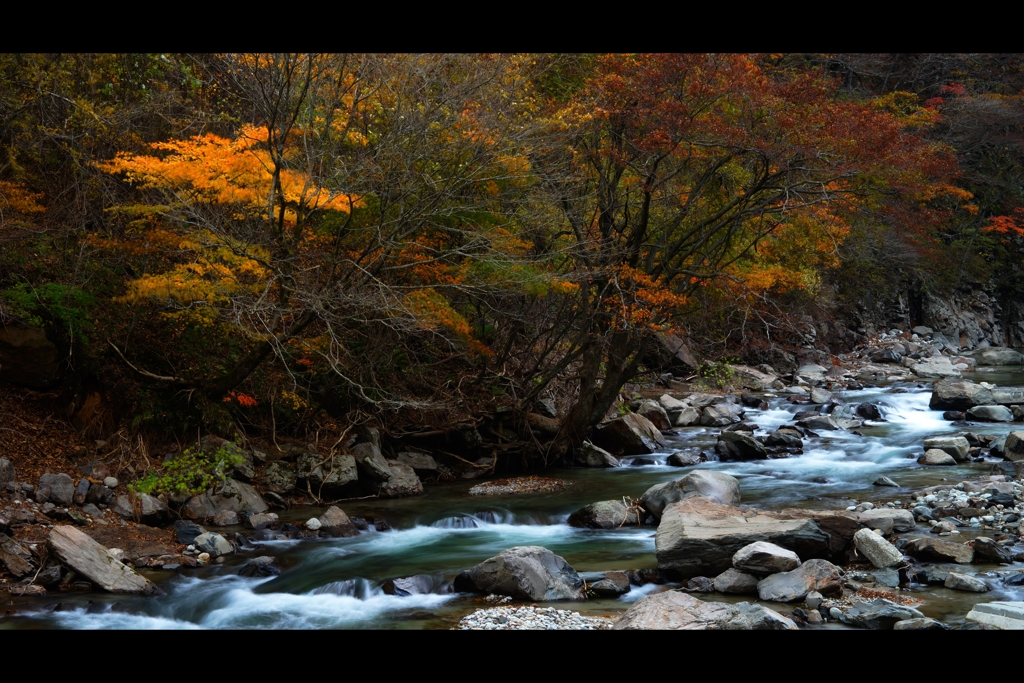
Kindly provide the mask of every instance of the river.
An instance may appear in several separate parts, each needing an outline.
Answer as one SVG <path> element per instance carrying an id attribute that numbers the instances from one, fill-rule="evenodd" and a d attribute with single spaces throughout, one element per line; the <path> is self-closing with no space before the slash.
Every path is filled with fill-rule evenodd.
<path id="1" fill-rule="evenodd" d="M 0 629 L 65 628 L 283 628 L 294 629 L 349 628 L 425 629 L 450 628 L 464 615 L 484 605 L 479 597 L 449 593 L 451 580 L 460 571 L 515 545 L 542 545 L 562 556 L 588 580 L 600 578 L 595 572 L 656 567 L 653 527 L 626 527 L 610 531 L 577 529 L 565 524 L 569 514 L 587 503 L 630 496 L 637 499 L 652 485 L 681 476 L 691 469 L 667 466 L 668 454 L 683 448 L 712 449 L 720 429 L 695 427 L 677 430 L 664 453 L 624 460 L 627 466 L 611 469 L 556 470 L 547 474 L 574 481 L 572 489 L 554 494 L 486 497 L 468 496 L 468 489 L 480 481 L 458 481 L 427 486 L 424 496 L 403 499 L 353 501 L 341 505 L 348 515 L 385 517 L 395 530 L 386 532 L 365 532 L 354 538 L 307 541 L 269 540 L 260 551 L 238 553 L 223 563 L 179 572 L 142 570 L 167 593 L 163 597 L 147 598 L 101 594 L 61 594 L 20 604 L 0 620 Z M 842 509 L 856 502 L 906 500 L 912 489 L 991 473 L 995 460 L 928 469 L 917 464 L 923 438 L 962 431 L 928 408 L 931 391 L 925 384 L 901 384 L 837 393 L 837 399 L 846 404 L 876 403 L 886 419 L 852 432 L 833 432 L 805 440 L 804 454 L 788 458 L 748 462 L 709 462 L 699 466 L 730 473 L 739 480 L 744 506 Z M 980 596 L 930 586 L 914 596 L 926 600 L 919 609 L 930 617 L 960 622 L 975 601 L 1024 600 L 1024 588 L 1003 587 Z M 618 598 L 557 605 L 591 615 L 615 615 L 658 586 L 649 584 Z M 779 397 L 771 399 L 767 410 L 747 410 L 747 416 L 765 433 L 788 421 L 799 408 Z M 232 571 L 254 555 L 278 555 L 284 572 L 274 578 L 241 578 Z M 386 579 L 423 574 L 422 583 L 434 592 L 399 597 L 383 592 Z M 979 373 L 971 379 L 1020 386 L 1024 373 Z M 282 521 L 302 522 L 323 510 L 308 508 L 281 513 Z M 971 432 L 1005 434 L 1011 425 L 977 425 Z M 970 573 L 1024 569 L 1024 565 L 1010 567 L 970 565 Z M 900 489 L 871 485 L 882 474 L 902 485 Z M 707 593 L 702 599 L 735 601 L 739 598 Z M 217 529 L 227 536 L 243 529 Z M 965 530 L 961 541 L 973 537 Z"/>

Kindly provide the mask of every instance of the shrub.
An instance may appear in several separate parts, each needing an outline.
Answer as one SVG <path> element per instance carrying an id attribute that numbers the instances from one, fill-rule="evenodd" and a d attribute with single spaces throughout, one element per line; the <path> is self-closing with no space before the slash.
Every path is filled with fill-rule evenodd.
<path id="1" fill-rule="evenodd" d="M 152 473 L 130 485 L 134 492 L 154 495 L 162 493 L 175 494 L 196 495 L 205 491 L 215 484 L 225 481 L 227 471 L 245 461 L 236 444 L 225 444 L 210 454 L 191 448 L 186 449 L 179 457 L 165 464 L 163 474 Z"/>

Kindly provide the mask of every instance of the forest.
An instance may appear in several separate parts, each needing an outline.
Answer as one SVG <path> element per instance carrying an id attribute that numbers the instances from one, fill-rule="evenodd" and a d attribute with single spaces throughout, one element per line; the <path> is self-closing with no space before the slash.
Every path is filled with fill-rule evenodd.
<path id="1" fill-rule="evenodd" d="M 23 389 L 86 439 L 164 447 L 210 433 L 229 439 L 338 440 L 360 429 L 377 428 L 386 438 L 465 458 L 483 442 L 503 469 L 536 469 L 571 458 L 602 419 L 622 412 L 632 384 L 658 382 L 674 363 L 678 378 L 714 385 L 734 362 L 792 369 L 811 348 L 835 355 L 867 339 L 853 318 L 862 302 L 984 286 L 1006 302 L 1020 298 L 1024 224 L 1022 59 L 1004 54 L 814 54 L 7 54 L 0 57 L 0 251 L 0 377 L 11 383 L 4 404 L 11 411 Z M 37 339 L 34 357 L 15 337 Z"/>

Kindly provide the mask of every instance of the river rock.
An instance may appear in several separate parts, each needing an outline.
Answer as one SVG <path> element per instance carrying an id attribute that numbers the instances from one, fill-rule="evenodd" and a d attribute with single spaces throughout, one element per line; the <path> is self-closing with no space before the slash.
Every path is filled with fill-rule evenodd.
<path id="1" fill-rule="evenodd" d="M 5 567 L 9 573 L 18 578 L 31 574 L 35 569 L 31 553 L 17 541 L 0 532 L 0 567 Z"/>
<path id="2" fill-rule="evenodd" d="M 653 486 L 644 493 L 641 502 L 645 510 L 657 520 L 662 518 L 663 511 L 671 504 L 690 497 L 699 496 L 724 505 L 734 506 L 740 504 L 740 494 L 738 481 L 732 476 L 712 470 L 697 469 L 678 479 Z"/>
<path id="3" fill-rule="evenodd" d="M 690 405 L 668 394 L 664 394 L 659 397 L 658 402 L 669 416 L 670 420 L 675 420 L 678 416 L 680 412 Z"/>
<path id="4" fill-rule="evenodd" d="M 1020 365 L 1024 362 L 1024 355 L 1010 348 L 993 346 L 974 351 L 970 354 L 977 362 L 980 366 L 997 366 Z"/>
<path id="5" fill-rule="evenodd" d="M 1002 446 L 1002 454 L 1004 458 L 1012 462 L 1019 462 L 1024 461 L 1024 431 L 1013 431 L 1005 436 Z"/>
<path id="6" fill-rule="evenodd" d="M 741 421 L 742 409 L 735 405 L 730 403 L 722 403 L 707 406 L 703 408 L 700 424 L 707 426 L 718 427 L 724 427 L 737 422 Z"/>
<path id="7" fill-rule="evenodd" d="M 622 500 L 610 500 L 592 503 L 571 514 L 568 520 L 568 525 L 581 528 L 604 529 L 612 529 L 624 526 L 637 526 L 641 521 L 635 509 L 626 507 Z"/>
<path id="8" fill-rule="evenodd" d="M 922 378 L 957 378 L 961 377 L 960 371 L 954 367 L 949 358 L 945 356 L 933 356 L 910 366 L 910 370 L 916 375 Z"/>
<path id="9" fill-rule="evenodd" d="M 146 595 L 161 594 L 161 590 L 151 582 L 136 573 L 113 556 L 108 550 L 84 533 L 71 526 L 59 526 L 53 528 L 48 535 L 47 543 L 49 548 L 60 561 L 108 592 L 121 593 L 138 593 Z"/>
<path id="10" fill-rule="evenodd" d="M 764 440 L 765 446 L 772 447 L 777 447 L 797 449 L 802 449 L 803 445 L 802 439 L 798 436 L 787 431 L 777 430 L 770 433 Z"/>
<path id="11" fill-rule="evenodd" d="M 202 552 L 206 552 L 213 558 L 234 553 L 234 548 L 229 541 L 220 534 L 212 532 L 207 532 L 196 537 L 194 541 L 195 547 Z"/>
<path id="12" fill-rule="evenodd" d="M 177 520 L 174 524 L 174 529 L 178 543 L 188 545 L 193 544 L 196 537 L 207 532 L 204 528 L 194 522 L 187 520 Z"/>
<path id="13" fill-rule="evenodd" d="M 584 441 L 582 445 L 575 451 L 575 461 L 578 463 L 588 467 L 616 467 L 620 465 L 620 461 L 605 450 L 594 445 L 588 441 Z"/>
<path id="14" fill-rule="evenodd" d="M 974 554 L 973 548 L 959 543 L 926 537 L 911 539 L 904 547 L 905 552 L 919 559 L 946 562 L 954 562 L 960 564 L 968 564 L 972 562 Z"/>
<path id="15" fill-rule="evenodd" d="M 388 461 L 390 468 L 390 479 L 377 489 L 381 498 L 397 498 L 423 494 L 424 490 L 422 483 L 412 467 L 395 461 Z"/>
<path id="16" fill-rule="evenodd" d="M 740 365 L 733 365 L 731 368 L 734 374 L 732 381 L 735 386 L 755 391 L 770 391 L 774 384 L 778 380 L 777 376 L 748 366 Z"/>
<path id="17" fill-rule="evenodd" d="M 882 507 L 864 511 L 856 514 L 857 518 L 861 523 L 870 528 L 879 528 L 883 525 L 889 529 L 882 529 L 887 534 L 893 532 L 906 532 L 915 528 L 916 524 L 912 511 L 899 508 L 886 508 Z M 884 520 L 888 520 L 889 524 L 885 524 Z"/>
<path id="18" fill-rule="evenodd" d="M 984 603 L 976 603 L 965 619 L 970 623 L 984 624 L 1002 630 L 1024 630 L 1024 602 L 1000 601 Z"/>
<path id="19" fill-rule="evenodd" d="M 255 530 L 261 530 L 271 527 L 277 523 L 279 519 L 278 514 L 266 512 L 253 514 L 245 518 L 245 527 Z"/>
<path id="20" fill-rule="evenodd" d="M 950 630 L 948 626 L 937 620 L 930 618 L 924 617 L 898 621 L 893 624 L 893 630 Z"/>
<path id="21" fill-rule="evenodd" d="M 281 574 L 281 569 L 275 565 L 275 558 L 270 556 L 260 556 L 251 559 L 245 564 L 240 567 L 237 572 L 239 576 L 261 578 L 275 576 Z"/>
<path id="22" fill-rule="evenodd" d="M 744 602 L 733 604 L 717 602 L 705 602 L 679 591 L 668 591 L 641 598 L 616 620 L 614 630 L 796 630 L 797 626 L 793 621 L 763 606 Z"/>
<path id="23" fill-rule="evenodd" d="M 90 484 L 89 480 L 83 477 L 75 488 L 73 495 L 74 504 L 81 505 L 85 503 L 89 488 L 91 484 Z"/>
<path id="24" fill-rule="evenodd" d="M 158 498 L 147 494 L 138 494 L 141 522 L 151 526 L 158 526 L 165 522 L 169 515 L 169 510 L 166 504 Z"/>
<path id="25" fill-rule="evenodd" d="M 713 585 L 715 590 L 722 593 L 731 594 L 756 594 L 759 578 L 753 575 L 735 568 L 731 568 L 715 577 Z"/>
<path id="26" fill-rule="evenodd" d="M 211 518 L 210 523 L 214 526 L 233 526 L 239 524 L 239 518 L 236 512 L 229 510 L 220 510 Z"/>
<path id="27" fill-rule="evenodd" d="M 590 585 L 590 589 L 600 597 L 613 598 L 618 597 L 627 593 L 631 590 L 629 579 L 625 572 L 617 571 L 606 572 L 604 578 Z"/>
<path id="28" fill-rule="evenodd" d="M 835 419 L 827 415 L 817 415 L 796 421 L 797 426 L 814 431 L 834 431 L 843 429 L 843 426 Z"/>
<path id="29" fill-rule="evenodd" d="M 346 514 L 339 508 L 335 506 L 330 506 L 318 520 L 322 530 L 333 536 L 344 537 L 352 537 L 358 535 L 358 530 Z"/>
<path id="30" fill-rule="evenodd" d="M 754 574 L 765 575 L 792 570 L 800 566 L 801 562 L 797 554 L 792 551 L 771 543 L 759 541 L 743 547 L 732 556 L 732 563 L 734 568 Z"/>
<path id="31" fill-rule="evenodd" d="M 633 409 L 634 412 L 648 419 L 654 426 L 660 430 L 665 430 L 670 429 L 673 425 L 666 410 L 662 406 L 659 402 L 652 399 L 643 399 L 638 401 Z"/>
<path id="32" fill-rule="evenodd" d="M 955 590 L 979 593 L 988 592 L 989 588 L 985 582 L 977 578 L 967 575 L 954 572 L 949 572 L 944 583 L 945 587 Z"/>
<path id="33" fill-rule="evenodd" d="M 306 453 L 299 456 L 295 473 L 298 485 L 304 489 L 307 483 L 314 494 L 328 496 L 341 495 L 346 485 L 358 480 L 357 464 L 358 458 L 351 455 L 337 455 L 326 457 L 310 453 Z M 353 453 L 364 447 L 368 450 L 376 450 L 375 456 L 380 456 L 379 450 L 370 443 L 353 446 Z M 386 463 L 381 455 L 378 461 Z M 371 470 L 368 466 L 362 469 L 366 471 Z M 379 464 L 375 457 L 374 464 Z"/>
<path id="34" fill-rule="evenodd" d="M 690 467 L 698 465 L 705 461 L 703 454 L 699 452 L 677 451 L 668 457 L 667 464 L 676 467 Z"/>
<path id="35" fill-rule="evenodd" d="M 263 481 L 267 490 L 278 494 L 284 494 L 289 493 L 295 490 L 297 485 L 297 470 L 296 465 L 289 463 L 278 461 L 268 464 L 263 472 Z"/>
<path id="36" fill-rule="evenodd" d="M 991 390 L 969 380 L 957 379 L 941 379 L 934 384 L 933 391 L 929 406 L 933 410 L 942 410 L 965 411 L 977 405 L 990 405 L 996 403 Z"/>
<path id="37" fill-rule="evenodd" d="M 963 462 L 967 460 L 970 448 L 970 444 L 964 436 L 939 436 L 925 439 L 923 445 L 926 451 L 933 449 L 941 450 L 952 456 L 957 462 Z"/>
<path id="38" fill-rule="evenodd" d="M 858 553 L 866 558 L 876 567 L 882 569 L 897 565 L 903 561 L 903 556 L 892 544 L 869 529 L 861 529 L 854 536 L 854 542 Z"/>
<path id="39" fill-rule="evenodd" d="M 794 551 L 800 558 L 820 558 L 843 557 L 850 546 L 854 532 L 861 526 L 849 513 L 806 510 L 789 510 L 771 511 L 722 505 L 702 497 L 691 497 L 670 505 L 665 509 L 656 533 L 656 555 L 660 570 L 678 576 L 716 576 L 732 566 L 732 556 L 743 547 L 758 541 L 766 541 Z"/>
<path id="40" fill-rule="evenodd" d="M 768 454 L 763 444 L 751 436 L 739 431 L 723 431 L 716 445 L 716 449 L 722 461 L 737 460 L 743 461 L 768 458 Z"/>
<path id="41" fill-rule="evenodd" d="M 883 598 L 877 598 L 870 601 L 855 601 L 851 607 L 841 612 L 840 618 L 843 623 L 864 628 L 879 630 L 892 630 L 895 623 L 910 619 L 923 619 L 924 615 L 920 611 Z"/>
<path id="42" fill-rule="evenodd" d="M 889 478 L 884 476 L 881 476 L 872 483 L 876 486 L 881 486 L 898 487 L 900 486 L 896 482 Z"/>
<path id="43" fill-rule="evenodd" d="M 825 596 L 842 595 L 843 582 L 838 570 L 832 563 L 822 559 L 810 559 L 794 570 L 774 574 L 760 581 L 756 586 L 760 600 L 779 602 L 787 602 L 802 601 L 810 591 L 816 591 Z"/>
<path id="44" fill-rule="evenodd" d="M 428 454 L 424 453 L 410 451 L 398 452 L 394 460 L 400 463 L 413 468 L 417 475 L 421 477 L 426 476 L 435 476 L 437 473 L 437 464 L 433 457 Z"/>
<path id="45" fill-rule="evenodd" d="M 993 539 L 988 537 L 978 537 L 974 539 L 974 562 L 1009 563 L 1013 562 L 1015 553 L 1011 547 L 1002 545 Z"/>
<path id="46" fill-rule="evenodd" d="M 700 409 L 691 406 L 687 406 L 678 413 L 674 420 L 673 424 L 677 427 L 683 427 L 697 425 L 701 423 L 702 413 Z"/>
<path id="47" fill-rule="evenodd" d="M 598 426 L 594 433 L 594 444 L 615 455 L 637 455 L 653 453 L 665 447 L 667 443 L 661 432 L 645 417 L 632 413 L 627 414 Z"/>
<path id="48" fill-rule="evenodd" d="M 970 419 L 987 422 L 1011 422 L 1015 419 L 1012 411 L 1006 407 L 998 405 L 986 405 L 984 406 L 977 406 L 967 411 L 967 417 Z"/>
<path id="49" fill-rule="evenodd" d="M 374 443 L 359 443 L 352 447 L 351 452 L 359 471 L 364 477 L 373 482 L 382 483 L 389 481 L 392 475 L 389 464 Z"/>
<path id="50" fill-rule="evenodd" d="M 954 466 L 958 463 L 953 457 L 944 451 L 937 449 L 932 449 L 927 451 L 917 459 L 918 464 L 933 466 Z"/>
<path id="51" fill-rule="evenodd" d="M 126 495 L 118 495 L 115 503 L 112 507 L 113 511 L 120 516 L 126 519 L 130 519 L 134 517 L 134 513 L 130 498 Z"/>
<path id="52" fill-rule="evenodd" d="M 810 402 L 813 404 L 827 404 L 833 400 L 833 396 L 829 391 L 816 387 L 812 387 L 810 391 Z"/>
<path id="53" fill-rule="evenodd" d="M 577 573 L 563 558 L 540 546 L 517 546 L 505 551 L 458 575 L 455 581 L 455 590 L 508 595 L 517 599 L 534 601 L 575 600 L 580 598 L 583 582 Z"/>

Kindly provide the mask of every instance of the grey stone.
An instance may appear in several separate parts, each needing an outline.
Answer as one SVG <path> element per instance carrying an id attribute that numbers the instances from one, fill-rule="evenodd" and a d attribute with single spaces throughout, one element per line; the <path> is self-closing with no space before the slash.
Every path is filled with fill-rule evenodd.
<path id="1" fill-rule="evenodd" d="M 412 468 L 396 461 L 388 461 L 390 469 L 390 477 L 387 482 L 377 488 L 378 494 L 383 498 L 397 498 L 423 494 L 424 490 L 422 483 Z"/>
<path id="2" fill-rule="evenodd" d="M 195 547 L 202 552 L 208 553 L 214 559 L 218 557 L 234 553 L 234 548 L 229 541 L 220 534 L 212 532 L 207 532 L 196 537 L 194 543 Z"/>
<path id="3" fill-rule="evenodd" d="M 335 506 L 330 506 L 319 519 L 320 527 L 326 532 L 334 536 L 349 537 L 358 535 L 358 531 L 347 515 L 339 508 Z"/>
<path id="4" fill-rule="evenodd" d="M 295 464 L 276 461 L 268 465 L 263 472 L 263 480 L 267 490 L 275 493 L 282 494 L 290 493 L 296 489 L 297 483 L 297 473 Z M 309 457 L 314 459 L 318 457 L 310 454 Z"/>
<path id="5" fill-rule="evenodd" d="M 644 509 L 656 519 L 661 519 L 664 509 L 671 504 L 690 497 L 699 496 L 724 505 L 734 506 L 740 504 L 740 494 L 738 481 L 730 475 L 712 470 L 696 469 L 678 479 L 653 486 L 644 493 L 641 500 Z"/>
<path id="6" fill-rule="evenodd" d="M 115 489 L 119 484 L 118 480 L 114 476 L 110 476 L 103 479 L 103 485 L 110 489 Z"/>
<path id="7" fill-rule="evenodd" d="M 812 591 L 816 591 L 826 596 L 842 595 L 843 582 L 837 568 L 831 563 L 822 559 L 810 559 L 792 571 L 776 573 L 760 581 L 757 586 L 758 595 L 762 601 L 788 602 L 801 601 Z"/>
<path id="8" fill-rule="evenodd" d="M 133 508 L 129 496 L 125 495 L 119 495 L 113 507 L 115 513 L 126 519 L 130 519 L 134 517 Z"/>
<path id="9" fill-rule="evenodd" d="M 83 513 L 91 516 L 98 517 L 102 517 L 103 515 L 102 511 L 95 505 L 91 503 L 87 503 L 81 507 Z"/>
<path id="10" fill-rule="evenodd" d="M 893 624 L 893 630 L 949 630 L 948 626 L 932 618 L 924 617 L 898 621 Z"/>
<path id="11" fill-rule="evenodd" d="M 662 434 L 646 417 L 632 413 L 627 414 L 598 426 L 594 433 L 593 443 L 614 455 L 633 455 L 650 454 L 665 447 L 667 443 Z"/>
<path id="12" fill-rule="evenodd" d="M 768 453 L 763 444 L 751 436 L 739 431 L 723 431 L 716 445 L 716 449 L 722 461 L 738 460 L 768 459 Z"/>
<path id="13" fill-rule="evenodd" d="M 57 526 L 50 531 L 47 541 L 49 548 L 61 562 L 106 591 L 117 593 L 139 593 L 149 595 L 163 593 L 154 584 L 137 574 L 121 562 L 105 548 L 87 535 L 71 526 Z"/>
<path id="14" fill-rule="evenodd" d="M 236 512 L 248 511 L 252 513 L 260 513 L 268 510 L 269 506 L 252 486 L 232 479 L 226 479 L 218 493 L 211 498 L 218 509 Z"/>
<path id="15" fill-rule="evenodd" d="M 571 514 L 568 520 L 568 525 L 576 527 L 598 529 L 613 529 L 625 526 L 637 526 L 641 521 L 635 509 L 626 507 L 622 500 L 611 500 L 592 503 Z"/>
<path id="16" fill-rule="evenodd" d="M 460 574 L 455 580 L 455 589 L 459 591 L 470 591 L 508 595 L 514 598 L 536 601 L 567 600 L 580 599 L 583 582 L 576 572 L 563 558 L 540 546 L 517 546 L 503 552 Z"/>
<path id="17" fill-rule="evenodd" d="M 869 529 L 863 529 L 854 534 L 854 542 L 858 553 L 866 558 L 877 568 L 883 568 L 895 566 L 903 561 L 903 556 L 893 545 Z"/>
<path id="18" fill-rule="evenodd" d="M 899 485 L 890 478 L 883 476 L 881 476 L 873 482 L 873 485 L 880 486 L 899 487 Z"/>
<path id="19" fill-rule="evenodd" d="M 1012 462 L 1020 462 L 1024 461 L 1024 431 L 1012 431 L 1006 435 L 1002 450 L 1003 457 Z"/>
<path id="20" fill-rule="evenodd" d="M 826 390 L 815 387 L 810 390 L 810 402 L 813 404 L 826 404 L 833 400 L 832 394 Z"/>
<path id="21" fill-rule="evenodd" d="M 950 561 L 961 564 L 968 564 L 972 562 L 974 554 L 974 549 L 963 544 L 925 537 L 910 540 L 904 547 L 905 552 L 920 559 L 942 561 L 946 562 Z"/>
<path id="22" fill-rule="evenodd" d="M 590 590 L 600 597 L 617 597 L 628 593 L 631 589 L 629 580 L 624 571 L 606 572 L 605 578 L 590 585 Z"/>
<path id="23" fill-rule="evenodd" d="M 936 449 L 944 451 L 956 460 L 961 462 L 966 460 L 970 449 L 970 445 L 966 438 L 962 436 L 942 436 L 925 439 L 923 445 L 926 450 Z"/>
<path id="24" fill-rule="evenodd" d="M 633 409 L 635 413 L 648 419 L 657 429 L 662 430 L 670 429 L 673 425 L 666 411 L 659 402 L 652 399 L 641 399 Z"/>
<path id="25" fill-rule="evenodd" d="M 992 346 L 977 350 L 970 353 L 980 366 L 998 366 L 1021 365 L 1024 361 L 1024 355 L 1012 349 L 1005 347 Z"/>
<path id="26" fill-rule="evenodd" d="M 1013 412 L 1007 407 L 996 405 L 990 405 L 988 406 L 977 406 L 967 411 L 968 418 L 975 420 L 990 422 L 1012 422 L 1014 418 Z"/>
<path id="27" fill-rule="evenodd" d="M 944 583 L 945 587 L 955 590 L 980 593 L 989 591 L 989 588 L 984 581 L 968 575 L 953 572 L 949 572 Z"/>
<path id="28" fill-rule="evenodd" d="M 279 567 L 275 566 L 275 558 L 268 556 L 254 557 L 238 569 L 238 575 L 248 577 L 256 577 L 261 578 L 279 575 L 281 571 Z"/>
<path id="29" fill-rule="evenodd" d="M 35 567 L 31 553 L 16 540 L 0 532 L 0 566 L 6 567 L 7 571 L 17 578 L 30 574 L 34 571 Z"/>
<path id="30" fill-rule="evenodd" d="M 188 545 L 193 544 L 196 537 L 207 532 L 204 528 L 194 522 L 187 520 L 177 520 L 174 524 L 174 529 L 178 543 Z"/>
<path id="31" fill-rule="evenodd" d="M 695 407 L 689 406 L 682 409 L 676 417 L 674 421 L 674 426 L 679 427 L 693 426 L 701 423 L 702 415 L 701 410 Z"/>
<path id="32" fill-rule="evenodd" d="M 433 457 L 428 454 L 418 452 L 404 451 L 397 454 L 395 459 L 400 463 L 413 468 L 419 476 L 425 476 L 436 475 L 437 471 L 437 464 Z"/>
<path id="33" fill-rule="evenodd" d="M 1012 547 L 1003 545 L 988 537 L 978 537 L 974 539 L 974 562 L 980 562 L 1003 563 L 1010 563 L 1014 561 L 1014 552 Z"/>
<path id="34" fill-rule="evenodd" d="M 37 491 L 37 502 L 52 502 L 56 505 L 66 507 L 72 505 L 75 489 L 72 478 L 66 473 L 53 474 L 47 473 L 40 476 Z M 40 497 L 40 493 L 45 494 Z"/>
<path id="35" fill-rule="evenodd" d="M 933 356 L 911 366 L 910 369 L 914 374 L 922 378 L 957 378 L 961 377 L 960 371 L 953 366 L 949 358 L 945 356 Z"/>
<path id="36" fill-rule="evenodd" d="M 253 514 L 248 516 L 245 521 L 245 526 L 250 529 L 257 530 L 265 529 L 274 525 L 278 522 L 279 518 L 276 513 L 265 512 Z"/>
<path id="37" fill-rule="evenodd" d="M 141 521 L 146 524 L 153 525 L 158 525 L 162 523 L 168 518 L 169 512 L 167 505 L 158 498 L 147 494 L 138 494 L 140 509 Z"/>
<path id="38" fill-rule="evenodd" d="M 347 455 L 337 455 L 326 457 L 310 453 L 300 455 L 297 461 L 296 476 L 303 489 L 307 483 L 314 494 L 331 495 L 340 494 L 344 487 L 358 479 L 358 471 L 375 472 L 379 466 L 385 474 L 382 478 L 372 477 L 375 481 L 387 481 L 388 475 L 387 464 L 374 444 L 364 443 L 353 447 L 353 454 L 360 456 Z M 285 486 L 286 471 L 279 471 L 280 483 Z M 365 466 L 358 468 L 359 456 L 363 457 Z"/>
<path id="39" fill-rule="evenodd" d="M 758 577 L 743 571 L 734 568 L 730 568 L 715 577 L 713 585 L 715 590 L 722 593 L 731 594 L 757 594 L 757 589 Z"/>
<path id="40" fill-rule="evenodd" d="M 932 410 L 944 410 L 965 411 L 977 405 L 988 405 L 996 403 L 992 391 L 973 382 L 961 379 L 941 379 L 933 385 L 933 393 L 929 405 Z"/>
<path id="41" fill-rule="evenodd" d="M 90 481 L 83 476 L 75 488 L 73 495 L 73 500 L 75 504 L 80 505 L 84 504 L 90 487 Z"/>
<path id="42" fill-rule="evenodd" d="M 814 431 L 831 431 L 842 430 L 843 426 L 836 420 L 830 416 L 826 415 L 820 415 L 798 420 L 796 424 L 801 427 Z"/>
<path id="43" fill-rule="evenodd" d="M 210 523 L 215 526 L 233 526 L 239 524 L 239 518 L 236 512 L 229 510 L 220 510 L 210 519 Z"/>
<path id="44" fill-rule="evenodd" d="M 857 513 L 857 517 L 860 522 L 870 528 L 880 528 L 888 534 L 892 531 L 899 532 L 911 531 L 916 526 L 914 516 L 910 511 L 899 508 L 889 508 L 881 507 Z"/>
<path id="45" fill-rule="evenodd" d="M 318 518 L 311 518 L 305 522 L 306 528 L 312 531 L 317 531 L 322 528 L 322 524 Z"/>
<path id="46" fill-rule="evenodd" d="M 371 443 L 361 443 L 352 447 L 351 451 L 357 465 L 358 471 L 371 481 L 382 483 L 387 482 L 391 477 L 391 471 L 390 467 L 377 446 Z M 300 464 L 300 479 L 302 476 L 302 468 Z"/>
<path id="47" fill-rule="evenodd" d="M 1003 601 L 992 602 L 975 604 L 971 611 L 966 616 L 967 621 L 980 624 L 985 624 L 1001 630 L 1024 630 L 1024 602 Z"/>
<path id="48" fill-rule="evenodd" d="M 669 456 L 667 460 L 667 465 L 678 467 L 689 467 L 696 466 L 705 461 L 701 453 L 697 452 L 677 451 Z"/>
<path id="49" fill-rule="evenodd" d="M 932 449 L 927 451 L 916 460 L 919 464 L 931 466 L 954 466 L 958 463 L 953 457 L 944 451 L 937 449 Z"/>
<path id="50" fill-rule="evenodd" d="M 619 460 L 613 456 L 607 451 L 594 445 L 588 441 L 584 441 L 582 445 L 575 451 L 575 461 L 578 463 L 588 467 L 616 467 L 620 465 Z"/>
<path id="51" fill-rule="evenodd" d="M 817 610 L 821 604 L 824 596 L 819 591 L 810 591 L 805 598 L 805 605 L 812 610 Z"/>
<path id="52" fill-rule="evenodd" d="M 724 404 L 710 405 L 703 408 L 700 424 L 702 425 L 716 427 L 724 427 L 740 421 L 741 419 L 742 410 L 730 403 L 722 403 Z"/>
<path id="53" fill-rule="evenodd" d="M 668 591 L 641 598 L 616 620 L 614 630 L 796 630 L 797 626 L 793 621 L 763 606 L 744 602 L 733 604 L 717 602 L 705 602 L 679 591 Z"/>
<path id="54" fill-rule="evenodd" d="M 846 624 L 877 630 L 892 630 L 896 622 L 912 619 L 923 619 L 924 615 L 917 610 L 882 598 L 877 598 L 870 601 L 860 601 L 854 602 L 853 606 L 841 612 L 839 618 Z"/>
<path id="55" fill-rule="evenodd" d="M 734 568 L 754 574 L 764 575 L 789 571 L 799 567 L 801 562 L 797 554 L 790 550 L 768 542 L 758 541 L 745 546 L 736 552 L 732 558 L 732 563 Z"/>

